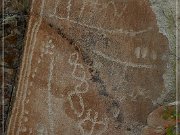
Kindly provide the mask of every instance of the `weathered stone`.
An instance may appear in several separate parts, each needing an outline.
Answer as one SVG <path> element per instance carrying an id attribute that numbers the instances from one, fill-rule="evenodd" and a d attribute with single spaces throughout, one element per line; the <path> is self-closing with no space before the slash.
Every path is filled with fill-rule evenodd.
<path id="1" fill-rule="evenodd" d="M 159 32 L 155 15 L 151 8 L 148 0 L 130 0 L 126 1 L 112 0 L 95 0 L 91 1 L 87 0 L 41 0 L 37 1 L 33 0 L 26 41 L 26 44 L 17 93 L 16 100 L 10 121 L 8 135 L 44 134 L 57 135 L 107 135 L 111 134 L 116 135 L 138 135 L 142 134 L 142 130 L 146 123 L 147 116 L 158 104 L 162 104 L 167 93 L 164 77 L 169 61 L 166 55 L 169 51 L 168 40 L 163 34 Z"/>
<path id="2" fill-rule="evenodd" d="M 152 112 L 153 113 L 150 113 L 148 117 L 147 122 L 150 127 L 155 127 L 155 128 L 160 126 L 162 127 L 166 127 L 173 126 L 177 123 L 176 122 L 175 120 L 171 118 L 165 119 L 164 120 L 163 115 L 165 112 L 166 107 L 163 106 L 161 107 L 160 107 Z M 170 110 L 174 109 L 175 111 L 175 107 L 167 107 Z"/>
<path id="3" fill-rule="evenodd" d="M 179 103 L 178 102 L 174 102 L 164 106 L 162 106 L 156 109 L 148 115 L 147 122 L 148 126 L 144 127 L 142 131 L 142 135 L 160 135 L 171 134 L 175 134 L 175 130 L 177 128 L 179 121 L 179 115 L 176 111 L 176 106 L 174 105 L 179 105 Z M 178 131 L 176 133 L 177 134 L 180 132 Z M 177 119 L 178 121 L 175 120 Z"/>
<path id="4" fill-rule="evenodd" d="M 0 110 L 0 114 L 4 117 L 0 116 L 0 124 L 1 122 L 0 130 L 0 134 L 3 135 L 3 132 L 6 132 L 8 120 L 8 117 L 11 111 L 11 105 L 12 105 L 16 89 L 17 81 L 19 70 L 23 49 L 23 38 L 25 33 L 25 29 L 26 17 L 24 11 L 23 12 L 21 7 L 20 9 L 19 6 L 20 4 L 23 8 L 22 0 L 21 1 L 21 5 L 19 0 L 6 0 L 4 1 L 0 3 L 0 8 L 2 8 L 2 6 L 3 2 L 4 2 L 3 9 L 4 7 L 4 13 L 2 16 L 2 9 L 1 11 L 1 15 L 0 20 L 2 25 L 0 25 L 0 36 L 1 40 L 0 45 L 1 58 L 0 61 L 0 73 L 1 71 L 0 78 L 0 82 L 1 86 L 0 91 L 0 98 L 4 97 L 4 101 L 3 103 L 1 98 L 0 100 L 1 107 Z M 4 40 L 4 47 L 2 50 L 2 44 Z M 2 58 L 3 52 L 4 50 L 4 61 Z M 3 81 L 2 74 L 4 71 L 4 79 Z M 3 89 L 2 82 L 4 82 L 4 87 Z"/>
<path id="5" fill-rule="evenodd" d="M 145 127 L 142 132 L 142 135 L 164 135 L 165 133 L 165 129 L 161 128 L 157 129 L 149 127 Z"/>

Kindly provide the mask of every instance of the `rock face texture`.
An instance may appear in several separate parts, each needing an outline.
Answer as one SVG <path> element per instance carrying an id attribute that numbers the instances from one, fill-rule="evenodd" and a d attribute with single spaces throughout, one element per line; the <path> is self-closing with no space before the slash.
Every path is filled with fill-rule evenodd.
<path id="1" fill-rule="evenodd" d="M 10 1 L 8 0 L 1 2 L 0 7 L 2 10 L 2 3 L 4 2 L 4 7 L 3 5 L 4 11 L 4 16 L 2 16 L 2 11 L 1 9 L 0 12 L 1 15 L 0 20 L 2 25 L 0 25 L 0 37 L 1 43 L 0 41 L 0 46 L 1 54 L 0 52 L 1 57 L 0 62 L 0 72 L 1 70 L 0 79 L 0 86 L 1 84 L 0 93 L 0 124 L 1 122 L 0 130 L 0 134 L 2 135 L 5 128 L 6 131 L 6 126 L 8 122 L 8 117 L 11 111 L 11 105 L 12 105 L 15 94 L 16 86 L 18 78 L 20 64 L 21 62 L 21 58 L 23 50 L 24 42 L 23 38 L 24 39 L 26 24 L 27 18 L 26 14 L 23 9 L 22 6 L 18 8 L 13 6 L 22 4 L 22 1 L 12 0 Z M 3 53 L 1 52 L 4 50 L 4 60 L 2 57 Z M 2 103 L 2 97 L 4 97 L 4 103 Z M 3 42 L 1 41 L 4 41 L 4 49 L 3 47 Z M 2 87 L 2 83 L 4 83 L 4 87 Z M 3 78 L 3 74 L 4 72 L 4 76 Z"/>
<path id="2" fill-rule="evenodd" d="M 170 0 L 158 0 L 160 1 L 153 0 L 149 0 L 151 4 L 151 7 L 154 12 L 156 16 L 157 24 L 159 28 L 159 32 L 163 34 L 163 35 L 167 37 L 169 43 L 169 47 L 170 51 L 167 55 L 168 59 L 169 57 L 169 62 L 167 65 L 166 73 L 164 75 L 165 86 L 167 90 L 168 91 L 164 93 L 160 96 L 162 97 L 169 93 L 173 92 L 175 80 L 175 74 L 178 73 L 174 70 L 176 70 L 176 65 L 179 65 L 178 63 L 176 64 L 176 48 L 178 48 L 176 45 L 177 38 L 178 40 L 178 36 L 176 33 L 176 29 L 178 29 L 178 26 L 176 28 L 176 21 L 178 25 L 178 21 L 179 22 L 177 18 L 176 19 L 176 14 L 179 12 L 177 11 L 179 6 L 176 5 L 176 0 L 168 1 Z"/>
<path id="3" fill-rule="evenodd" d="M 154 110 L 159 104 L 163 104 L 164 100 L 168 91 L 165 86 L 164 76 L 166 72 L 169 61 L 167 54 L 170 52 L 168 39 L 159 30 L 157 23 L 155 14 L 151 9 L 149 0 L 111 0 L 113 1 L 105 0 L 32 0 L 31 14 L 26 37 L 26 43 L 16 98 L 7 134 L 12 135 L 74 135 L 141 135 L 143 127 L 147 124 L 146 122 L 148 114 Z"/>

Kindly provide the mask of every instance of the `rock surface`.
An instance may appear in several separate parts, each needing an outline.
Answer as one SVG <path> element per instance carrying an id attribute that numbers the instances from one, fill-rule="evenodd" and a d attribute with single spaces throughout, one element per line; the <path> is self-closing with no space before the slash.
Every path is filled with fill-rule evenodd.
<path id="1" fill-rule="evenodd" d="M 142 133 L 142 135 L 160 135 L 179 134 L 179 131 L 176 132 L 176 127 L 178 130 L 179 118 L 179 113 L 176 112 L 176 106 L 174 105 L 179 105 L 178 101 L 173 103 L 169 104 L 165 106 L 161 106 L 156 109 L 152 112 L 150 113 L 147 119 L 147 126 L 143 128 Z"/>
<path id="2" fill-rule="evenodd" d="M 22 0 L 21 2 L 16 0 L 7 0 L 5 1 L 4 2 L 4 16 L 2 16 L 2 10 L 0 10 L 1 17 L 0 18 L 1 23 L 2 23 L 4 18 L 4 24 L 0 25 L 0 40 L 1 38 L 0 47 L 1 52 L 0 67 L 1 74 L 0 77 L 0 86 L 1 84 L 0 93 L 0 106 L 1 104 L 0 111 L 0 124 L 1 122 L 0 130 L 0 134 L 2 135 L 3 133 L 7 128 L 6 129 L 8 122 L 8 117 L 11 111 L 11 106 L 14 100 L 15 91 L 19 73 L 19 68 L 20 66 L 23 49 L 24 43 L 24 37 L 27 18 L 27 15 L 22 8 L 18 7 L 20 8 L 15 7 L 15 5 L 20 5 L 20 2 L 22 5 Z M 2 84 L 3 80 L 2 76 L 4 70 L 4 88 L 2 88 Z M 2 50 L 4 50 L 4 64 L 3 63 L 2 54 Z M 1 94 L 4 94 L 4 104 L 2 103 L 2 99 L 3 95 Z M 4 42 L 4 49 L 2 47 L 2 39 Z M 2 4 L 0 4 L 0 8 L 2 9 Z"/>
<path id="3" fill-rule="evenodd" d="M 146 128 L 145 126 L 142 132 L 142 135 L 165 135 L 164 129 L 159 128 L 159 129 L 152 128 L 147 126 Z"/>
<path id="4" fill-rule="evenodd" d="M 176 125 L 176 121 L 172 119 L 170 120 L 166 120 L 162 118 L 164 111 L 164 107 L 159 107 L 159 108 L 155 110 L 151 113 L 149 115 L 147 119 L 147 124 L 151 127 L 167 127 L 171 126 Z"/>
<path id="5" fill-rule="evenodd" d="M 159 30 L 157 23 L 155 14 L 152 10 L 148 0 L 130 0 L 126 1 L 112 0 L 113 1 L 105 0 L 61 0 L 41 0 L 37 1 L 33 0 L 26 41 L 26 45 L 21 70 L 16 99 L 9 124 L 8 135 L 25 135 L 30 134 L 38 135 L 42 134 L 57 135 L 107 135 L 111 134 L 116 135 L 140 135 L 144 126 L 147 124 L 146 121 L 148 114 L 154 110 L 158 104 L 162 104 L 166 96 L 161 97 L 162 93 L 167 93 L 164 77 L 169 61 L 168 57 L 166 57 L 169 52 L 169 44 L 168 40 Z"/>

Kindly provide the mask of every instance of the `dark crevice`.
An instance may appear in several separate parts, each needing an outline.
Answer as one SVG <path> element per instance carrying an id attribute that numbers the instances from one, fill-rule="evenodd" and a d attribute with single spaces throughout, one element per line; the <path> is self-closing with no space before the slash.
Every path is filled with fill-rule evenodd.
<path id="1" fill-rule="evenodd" d="M 48 25 L 56 31 L 58 35 L 59 35 L 64 39 L 68 41 L 70 45 L 73 45 L 78 46 L 76 45 L 74 40 L 70 38 L 64 33 L 63 32 L 60 28 L 56 28 L 51 24 L 49 23 Z M 77 48 L 76 47 L 76 49 L 77 49 Z"/>
<path id="2" fill-rule="evenodd" d="M 92 76 L 91 81 L 92 79 L 92 81 L 97 83 L 97 87 L 100 87 L 98 88 L 99 94 L 100 95 L 107 97 L 109 96 L 109 95 L 106 89 L 106 86 L 103 80 L 101 79 L 100 74 L 98 71 L 96 71 L 91 74 Z"/>
<path id="3" fill-rule="evenodd" d="M 81 47 L 77 45 L 74 40 L 70 38 L 59 28 L 53 28 L 55 27 L 51 24 L 48 25 L 52 28 L 55 29 L 55 30 L 57 33 L 58 34 L 64 39 L 69 42 L 69 44 L 74 46 L 75 50 L 76 50 L 81 53 L 83 61 L 86 65 L 88 65 L 90 73 L 91 73 L 92 77 L 91 79 L 92 81 L 97 83 L 97 84 L 99 95 L 106 96 L 106 98 L 109 94 L 107 93 L 106 86 L 103 80 L 101 79 L 100 74 L 98 71 L 96 71 L 92 68 L 93 64 L 93 61 L 92 60 L 87 53 L 85 53 L 89 51 L 87 49 L 86 52 L 84 50 L 80 48 Z M 95 72 L 93 72 L 94 70 Z"/>
<path id="4" fill-rule="evenodd" d="M 7 18 L 12 18 L 12 20 L 4 22 L 4 24 L 1 24 L 4 26 L 4 35 L 0 35 L 2 36 L 0 38 L 4 38 L 5 43 L 4 46 L 5 63 L 3 66 L 1 63 L 0 68 L 4 68 L 6 72 L 4 73 L 5 85 L 6 87 L 3 88 L 5 93 L 4 99 L 5 97 L 5 103 L 4 105 L 5 109 L 3 113 L 4 113 L 4 130 L 6 131 L 11 113 L 12 108 L 15 98 L 17 87 L 18 77 L 19 79 L 20 65 L 21 63 L 24 46 L 24 39 L 27 25 L 26 24 L 28 19 L 28 15 L 27 12 L 23 11 L 21 12 L 9 13 L 5 13 L 3 17 L 1 13 L 0 15 L 0 19 L 1 23 L 3 23 L 3 20 L 7 20 Z M 2 26 L 0 27 L 0 31 L 3 31 Z M 2 131 L 1 127 L 0 129 L 0 133 Z M 15 32 L 18 31 L 18 33 Z M 12 74 L 11 72 L 12 70 Z"/>

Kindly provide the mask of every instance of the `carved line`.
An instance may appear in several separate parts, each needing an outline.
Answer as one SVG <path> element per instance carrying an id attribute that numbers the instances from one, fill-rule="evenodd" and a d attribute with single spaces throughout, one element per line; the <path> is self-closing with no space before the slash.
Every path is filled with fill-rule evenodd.
<path id="1" fill-rule="evenodd" d="M 107 8 L 111 3 L 113 5 L 114 9 L 114 16 L 116 17 L 117 16 L 119 18 L 122 16 L 127 7 L 127 4 L 124 6 L 120 14 L 119 12 L 118 14 L 116 6 L 114 2 L 115 1 L 109 1 L 106 5 L 105 3 L 105 7 L 104 5 L 102 9 L 101 7 L 101 13 L 102 11 L 102 10 L 107 9 Z M 102 16 L 101 18 L 104 18 L 101 20 L 105 20 L 106 16 Z M 132 35 L 134 35 L 133 32 Z M 107 11 L 106 10 L 106 12 L 107 12 Z"/>
<path id="2" fill-rule="evenodd" d="M 48 84 L 48 107 L 49 119 L 49 123 L 51 135 L 54 135 L 54 128 L 53 113 L 52 106 L 52 102 L 51 95 L 52 97 L 51 92 L 51 83 L 53 75 L 54 63 L 54 58 L 52 58 L 50 65 L 49 71 Z"/>
<path id="3" fill-rule="evenodd" d="M 93 50 L 93 54 L 94 53 L 99 56 L 103 57 L 103 58 L 113 62 L 115 62 L 128 67 L 139 68 L 154 68 L 156 67 L 152 65 L 138 64 L 133 63 L 129 62 L 124 62 L 118 59 L 116 59 L 110 56 L 108 56 L 105 54 L 99 51 Z"/>
<path id="4" fill-rule="evenodd" d="M 29 135 L 31 135 L 33 132 L 32 128 L 30 128 L 29 131 Z"/>
<path id="5" fill-rule="evenodd" d="M 69 0 L 68 2 L 67 11 L 67 15 L 68 13 L 67 18 L 69 20 L 71 8 L 71 1 L 73 0 Z"/>
<path id="6" fill-rule="evenodd" d="M 112 1 L 108 2 L 108 4 L 104 7 L 107 8 L 111 3 L 114 7 L 114 15 L 119 17 L 120 18 L 123 14 L 126 8 L 127 8 L 127 4 L 124 6 L 120 14 L 117 12 L 117 9 L 115 4 L 114 1 Z"/>
<path id="7" fill-rule="evenodd" d="M 144 30 L 139 31 L 135 31 L 129 30 L 131 31 L 120 29 L 110 30 L 101 28 L 101 27 L 92 26 L 82 23 L 78 22 L 80 21 L 71 20 L 69 19 L 70 15 L 71 5 L 72 7 L 71 2 L 73 0 L 69 0 L 68 3 L 67 10 L 67 14 L 68 12 L 67 18 L 59 17 L 58 15 L 52 14 L 48 15 L 51 17 L 54 17 L 61 20 L 67 20 L 71 22 L 72 23 L 79 24 L 81 26 L 89 28 L 98 30 L 104 32 L 112 33 L 116 34 L 120 33 L 118 34 L 124 34 L 132 36 L 136 36 L 136 35 L 144 33 L 149 31 L 153 28 L 148 28 Z M 127 7 L 127 5 L 124 6 L 120 14 L 117 13 L 117 9 L 115 4 L 114 1 L 109 1 L 111 2 L 107 2 L 109 3 L 104 5 L 106 6 L 103 6 L 103 8 L 107 8 L 111 3 L 114 7 L 114 12 L 115 16 L 121 17 L 126 9 Z M 80 19 L 82 15 L 83 11 L 84 13 L 85 6 L 89 3 L 85 0 L 83 0 L 83 4 L 81 8 L 81 10 L 79 14 Z M 92 7 L 94 8 L 96 7 L 96 5 L 101 5 L 103 4 L 98 4 L 98 0 L 95 3 L 91 2 L 93 6 L 94 4 L 95 6 Z M 58 4 L 56 4 L 54 10 L 55 12 Z"/>
<path id="8" fill-rule="evenodd" d="M 84 11 L 86 5 L 88 5 L 88 1 L 93 7 L 93 9 L 96 9 L 96 5 L 101 5 L 103 4 L 99 4 L 98 1 L 98 0 L 95 1 L 95 3 L 91 1 L 89 1 L 83 0 L 83 5 L 82 6 L 79 14 L 79 18 L 81 18 Z M 126 8 L 127 8 L 127 4 L 124 6 L 120 14 L 117 13 L 117 9 L 115 4 L 114 1 L 110 1 L 110 3 L 109 1 L 107 5 L 106 3 L 104 7 L 103 5 L 103 9 L 107 8 L 111 3 L 114 7 L 114 15 L 119 17 L 120 18 L 123 14 Z M 69 4 L 71 2 L 68 2 L 68 7 L 72 6 Z M 91 13 L 90 19 L 94 13 L 95 15 L 95 13 L 94 11 L 92 15 Z M 67 8 L 67 12 L 69 13 L 69 10 L 68 12 L 69 8 Z M 69 15 L 68 18 L 69 20 Z M 57 8 L 56 6 L 55 8 Z"/>
<path id="9" fill-rule="evenodd" d="M 53 47 L 51 43 L 52 43 L 52 40 L 49 40 L 48 43 L 45 43 L 41 51 L 40 57 L 38 59 L 37 64 L 40 64 L 42 61 L 44 54 L 49 54 L 47 53 L 52 54 L 54 53 L 50 52 L 49 52 L 48 48 L 49 50 L 49 46 L 50 48 L 54 48 L 54 44 Z M 32 73 L 32 78 L 34 78 L 35 77 L 38 70 L 38 67 L 36 67 L 33 74 Z M 32 82 L 31 81 L 31 83 L 32 83 Z"/>
<path id="10" fill-rule="evenodd" d="M 80 11 L 79 16 L 80 19 L 82 16 L 82 12 L 83 14 L 86 4 L 87 4 L 85 0 L 83 0 L 83 4 Z"/>
<path id="11" fill-rule="evenodd" d="M 83 114 L 85 110 L 84 107 L 83 99 L 81 95 L 79 93 L 75 92 L 70 92 L 68 95 L 67 99 L 69 100 L 71 108 L 78 117 L 81 117 Z M 82 108 L 81 112 L 78 112 L 74 106 L 73 103 L 72 97 L 73 95 L 77 95 L 79 98 L 79 102 L 81 106 L 81 110 Z"/>
<path id="12" fill-rule="evenodd" d="M 45 43 L 41 51 L 40 58 L 38 60 L 37 64 L 40 64 L 43 58 L 44 54 L 49 54 L 47 53 L 51 54 L 53 53 L 50 53 L 48 49 L 49 49 L 50 46 L 51 49 L 54 48 L 54 45 L 50 43 L 52 43 L 52 40 L 49 40 L 48 43 Z M 38 70 L 38 67 L 36 67 L 32 76 L 32 78 L 34 78 Z M 29 99 L 28 98 L 25 102 L 27 105 L 29 103 Z M 30 95 L 31 91 L 30 91 L 26 94 Z M 30 86 L 32 86 L 32 82 L 30 82 Z"/>
<path id="13" fill-rule="evenodd" d="M 69 100 L 71 108 L 78 117 L 81 117 L 83 115 L 84 111 L 84 106 L 83 99 L 81 95 L 82 94 L 87 92 L 89 88 L 89 84 L 88 83 L 85 79 L 86 79 L 86 75 L 84 71 L 82 70 L 84 70 L 84 66 L 83 65 L 78 63 L 79 56 L 78 53 L 73 53 L 72 55 L 71 53 L 69 60 L 68 59 L 69 64 L 74 66 L 72 74 L 71 74 L 73 78 L 76 78 L 74 79 L 78 80 L 82 82 L 75 87 L 75 91 L 69 93 L 67 99 Z M 72 97 L 73 95 L 77 95 L 78 96 L 82 111 L 81 109 L 81 112 L 78 112 L 75 108 L 73 104 Z M 79 66 L 81 70 L 82 68 L 81 72 L 83 73 L 83 76 L 80 76 L 80 77 L 75 74 L 75 73 L 77 70 Z M 77 88 L 80 88 L 84 83 L 85 85 L 85 87 L 82 92 L 82 89 L 81 91 Z M 73 61 L 73 56 L 76 59 L 74 60 Z"/>
<path id="14" fill-rule="evenodd" d="M 34 51 L 34 47 L 36 42 L 36 37 L 39 27 L 41 23 L 42 19 L 41 18 L 38 22 L 38 25 L 36 26 L 37 28 L 35 31 L 35 38 L 33 43 L 31 52 L 29 60 L 29 66 L 27 72 L 28 77 L 27 78 L 25 83 L 25 87 L 23 97 L 22 104 L 21 102 L 22 106 L 22 110 L 20 114 L 19 122 L 17 123 L 19 123 L 18 126 L 17 135 L 19 135 L 20 127 L 21 127 L 22 119 L 24 111 L 24 104 L 26 99 L 28 84 L 28 82 L 31 70 L 31 66 L 32 56 Z"/>
<path id="15" fill-rule="evenodd" d="M 98 1 L 99 0 L 95 0 L 95 3 L 91 4 L 93 5 L 93 12 L 92 10 L 93 14 L 91 14 L 89 18 L 91 19 L 95 13 L 96 9 L 97 9 Z"/>
<path id="16" fill-rule="evenodd" d="M 17 104 L 17 112 L 14 114 L 16 114 L 14 119 L 16 119 L 14 121 L 12 133 L 15 134 L 15 130 L 14 132 L 15 128 L 16 124 L 15 126 L 17 120 L 17 116 L 20 110 L 18 110 L 19 107 L 22 101 L 21 100 L 23 95 L 23 91 L 21 90 L 25 87 L 23 85 L 19 86 L 20 90 L 21 88 L 20 95 L 17 95 L 19 99 L 19 102 Z M 26 71 L 24 71 L 25 73 L 22 78 L 24 80 L 21 82 L 25 82 L 26 78 L 27 71 L 28 65 L 29 64 L 26 64 L 26 66 L 24 70 Z M 34 32 L 37 25 L 37 21 L 34 25 L 34 28 L 33 26 L 31 36 L 34 36 L 35 35 Z M 29 63 L 28 62 L 28 58 L 29 59 L 27 55 L 25 63 Z M 29 47 L 28 52 L 29 55 L 30 53 L 31 47 Z M 30 45 L 32 41 L 30 39 Z"/>
<path id="17" fill-rule="evenodd" d="M 18 107 L 18 109 L 21 103 L 22 105 L 22 109 L 20 114 L 20 118 L 17 120 L 19 121 L 18 124 L 19 122 L 17 133 L 15 134 L 19 134 L 20 129 L 21 125 L 20 127 L 21 123 L 20 125 L 21 122 L 20 122 L 23 116 L 22 117 L 23 113 L 23 105 L 25 101 L 26 93 L 28 92 L 24 92 L 24 95 L 22 92 L 22 97 L 19 97 L 23 99 L 22 100 Z M 29 60 L 29 66 L 27 68 L 27 74 L 29 77 L 30 73 L 29 72 L 30 68 L 31 64 L 30 66 L 32 58 L 31 56 L 34 49 L 34 43 L 33 41 L 32 49 L 30 53 Z M 33 34 L 35 32 L 34 36 L 35 34 L 36 36 L 36 30 L 37 30 L 39 23 L 39 21 L 35 23 L 33 31 L 34 31 Z M 24 88 L 27 89 L 27 85 L 28 79 L 30 77 L 26 78 L 27 79 L 23 81 L 25 81 L 25 86 L 22 88 L 26 87 Z"/>
<path id="18" fill-rule="evenodd" d="M 103 125 L 105 126 L 104 129 L 97 133 L 97 135 L 100 135 L 106 131 L 108 127 L 108 121 L 106 117 L 105 119 L 101 121 L 97 121 L 98 115 L 98 114 L 96 111 L 95 114 L 94 118 L 91 118 L 91 112 L 92 110 L 91 109 L 89 110 L 88 111 L 85 118 L 79 121 L 78 126 L 80 129 L 81 134 L 83 135 L 92 135 L 96 124 Z M 83 127 L 81 126 L 86 122 L 84 121 L 88 121 L 92 122 L 92 126 L 90 132 L 87 134 L 85 132 Z"/>
<path id="19" fill-rule="evenodd" d="M 9 135 L 9 133 L 12 128 L 12 132 L 14 135 L 15 123 L 16 119 L 18 110 L 17 107 L 15 110 L 13 107 L 13 113 L 11 114 L 15 114 L 14 121 L 12 121 L 12 116 L 9 123 L 8 133 Z M 18 88 L 17 92 L 16 97 L 19 97 L 17 98 L 22 97 L 19 95 L 22 95 L 22 91 L 18 90 L 21 89 L 22 85 L 20 87 L 20 83 L 18 83 Z M 28 64 L 24 65 L 23 65 L 20 73 L 22 76 L 23 71 L 26 69 Z M 25 75 L 24 73 L 22 78 L 21 76 L 19 82 L 24 82 L 23 79 L 24 81 Z M 28 28 L 32 29 L 31 28 L 32 18 L 30 18 Z M 18 105 L 20 101 L 21 100 L 17 100 L 17 103 L 16 101 L 14 106 L 18 106 Z M 26 48 L 25 48 L 24 52 L 28 52 L 26 53 L 29 54 L 29 50 L 31 50 Z M 25 58 L 24 56 L 23 61 L 24 62 L 26 62 L 27 58 L 28 57 Z M 27 35 L 29 35 L 30 31 L 29 29 Z M 27 44 L 29 40 L 27 38 L 26 43 Z M 11 129 L 9 128 L 12 127 Z M 30 48 L 30 46 L 28 47 Z M 17 109 L 17 113 L 16 111 Z"/>
<path id="20" fill-rule="evenodd" d="M 28 64 L 26 64 L 22 66 L 22 69 L 20 74 L 24 76 L 19 78 L 21 79 L 18 81 L 20 82 L 24 82 L 25 80 L 26 72 L 27 74 L 26 70 L 28 66 Z M 16 113 L 14 108 L 13 112 L 14 111 L 13 113 L 15 114 L 14 120 L 13 122 L 11 118 L 10 121 L 10 123 L 9 127 L 11 127 L 10 125 L 13 124 L 12 126 L 12 132 L 14 135 L 15 124 L 17 117 L 18 111 L 19 113 L 18 107 L 17 107 L 17 111 Z M 15 96 L 18 97 L 20 99 L 21 99 L 23 93 L 24 92 L 19 90 L 19 89 L 23 89 L 23 85 L 20 86 L 20 83 L 18 85 L 17 95 Z M 32 18 L 30 18 L 28 26 L 29 29 L 27 34 L 28 36 L 31 30 L 32 22 Z M 29 46 L 28 50 L 26 47 L 24 51 L 26 55 L 26 51 L 28 55 L 29 53 L 30 55 L 30 50 L 31 46 Z M 36 24 L 36 22 L 32 29 L 31 36 L 32 38 L 34 35 L 34 31 Z M 23 63 L 28 63 L 25 61 L 28 61 L 28 56 L 23 58 Z M 19 106 L 21 100 L 19 100 L 15 103 L 14 107 L 15 106 Z M 28 43 L 28 40 L 30 43 L 31 45 L 32 39 L 30 39 L 30 42 L 29 40 L 29 39 L 27 37 L 26 44 Z M 31 9 L 32 11 L 33 9 L 33 3 Z M 9 128 L 8 132 L 10 132 L 10 128 Z M 24 70 L 25 73 L 23 74 L 23 73 Z M 32 4 L 34 1 L 35 0 L 33 0 Z"/>
<path id="21" fill-rule="evenodd" d="M 130 31 L 121 29 L 116 29 L 112 30 L 106 29 L 99 27 L 89 25 L 73 20 L 72 20 L 65 18 L 57 16 L 58 15 L 49 14 L 50 17 L 53 17 L 60 20 L 65 20 L 75 24 L 77 24 L 83 27 L 87 27 L 88 28 L 97 30 L 103 32 L 115 34 L 123 34 L 128 35 L 134 37 L 134 36 L 148 32 L 152 30 L 152 28 L 150 27 L 144 30 L 139 31 L 135 31 L 131 30 Z"/>
<path id="22" fill-rule="evenodd" d="M 28 85 L 28 81 L 31 70 L 31 66 L 32 56 L 34 51 L 34 47 L 36 43 L 36 37 L 39 30 L 39 28 L 41 24 L 42 20 L 42 16 L 45 2 L 45 0 L 42 0 L 41 10 L 40 13 L 40 17 L 37 23 L 37 27 L 36 25 L 35 29 L 36 27 L 34 37 L 35 38 L 32 46 L 32 49 L 29 60 L 29 64 L 27 74 L 28 76 L 26 80 L 25 91 L 23 92 L 25 92 L 23 96 L 22 103 L 21 102 L 22 106 L 22 109 L 19 120 L 18 121 L 18 126 L 19 124 L 18 129 L 16 133 L 18 135 L 19 135 L 20 128 L 22 123 L 22 119 L 24 111 L 24 105 L 26 97 L 27 89 Z M 19 107 L 20 106 L 16 107 L 19 108 Z M 15 121 L 16 123 L 16 120 Z"/>
<path id="23" fill-rule="evenodd" d="M 82 82 L 75 87 L 75 91 L 69 93 L 67 99 L 69 100 L 71 108 L 78 117 L 81 117 L 84 113 L 85 110 L 84 107 L 83 99 L 81 95 L 82 93 L 86 93 L 88 91 L 89 87 L 89 85 L 87 81 L 85 80 L 86 78 L 83 65 L 78 63 L 79 56 L 78 53 L 72 53 L 70 56 L 69 61 L 68 59 L 69 64 L 74 66 L 73 72 L 72 73 L 72 77 Z M 93 119 L 90 118 L 90 114 L 91 110 L 88 110 L 88 113 L 87 113 L 85 118 L 84 119 L 79 121 L 78 126 L 80 129 L 82 135 L 86 135 L 84 130 L 82 126 L 82 125 L 85 121 L 89 121 L 93 123 L 92 126 L 90 133 L 87 135 L 92 135 L 93 132 L 96 124 L 106 125 L 105 126 L 105 128 L 99 132 L 98 131 L 98 135 L 100 135 L 106 131 L 108 127 L 107 117 L 104 121 L 97 121 L 98 115 L 97 111 L 96 113 L 95 111 L 95 115 Z M 75 108 L 73 104 L 72 98 L 70 98 L 74 95 L 76 95 L 78 96 L 80 105 L 82 110 L 80 111 L 82 112 L 78 112 Z M 83 76 L 79 77 L 75 74 L 76 70 L 77 70 L 77 66 L 81 67 L 81 72 L 83 72 Z M 85 88 L 82 90 L 77 90 L 84 84 L 85 84 Z"/>
<path id="24" fill-rule="evenodd" d="M 56 15 L 57 9 L 59 2 L 59 0 L 55 0 L 55 6 L 54 10 L 53 15 Z"/>
<path id="25" fill-rule="evenodd" d="M 146 97 L 144 98 L 146 99 L 150 99 L 149 94 L 148 96 L 148 92 L 149 90 L 144 89 L 140 88 L 136 90 L 133 90 L 131 94 L 129 96 L 131 97 L 131 101 L 137 101 L 137 97 L 140 96 Z"/>
<path id="26" fill-rule="evenodd" d="M 43 125 L 37 125 L 37 135 L 48 135 L 48 133 L 47 128 Z"/>
<path id="27" fill-rule="evenodd" d="M 127 7 L 127 6 L 126 4 L 123 8 L 121 13 L 120 14 L 120 15 L 117 14 L 118 17 L 122 17 L 123 14 Z"/>
<path id="28" fill-rule="evenodd" d="M 32 5 L 30 12 L 32 12 L 34 4 L 34 1 L 36 0 L 32 0 L 31 7 Z"/>
<path id="29" fill-rule="evenodd" d="M 43 58 L 44 54 L 49 54 L 47 53 L 52 54 L 52 52 L 49 52 L 48 48 L 49 50 L 49 48 L 53 49 L 54 47 L 53 43 L 52 45 L 52 40 L 49 40 L 48 43 L 45 43 L 41 51 L 40 58 L 38 60 L 38 64 L 40 64 Z M 38 67 L 36 67 L 33 74 L 32 75 L 33 79 L 34 78 L 38 69 Z M 29 99 L 28 98 L 25 102 L 26 104 L 29 103 Z M 27 95 L 30 95 L 31 93 L 31 91 L 28 91 Z M 32 86 L 32 82 L 30 82 L 30 86 Z M 32 38 L 31 39 L 32 41 Z"/>

